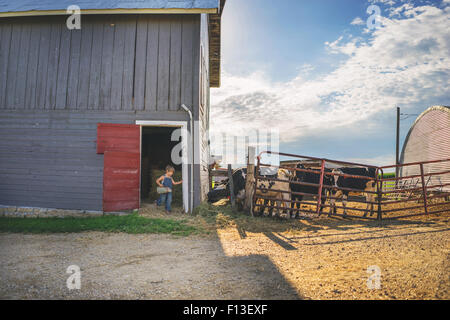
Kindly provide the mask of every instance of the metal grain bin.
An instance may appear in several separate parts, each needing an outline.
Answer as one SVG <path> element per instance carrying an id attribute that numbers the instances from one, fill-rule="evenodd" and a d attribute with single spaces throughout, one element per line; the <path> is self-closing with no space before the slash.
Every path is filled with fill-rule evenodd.
<path id="1" fill-rule="evenodd" d="M 450 159 L 450 107 L 444 106 L 434 106 L 429 108 L 420 115 L 412 126 L 406 138 L 403 148 L 400 160 L 400 164 L 446 159 Z M 450 170 L 450 161 L 428 164 L 424 165 L 424 173 L 434 173 L 448 171 Z M 450 184 L 450 174 L 446 173 L 427 178 L 426 186 Z M 406 166 L 402 168 L 398 174 L 403 177 L 420 174 L 420 167 L 416 165 L 414 166 Z M 450 191 L 450 186 L 443 186 L 433 189 L 439 189 L 443 191 Z M 421 182 L 407 181 L 411 184 L 416 183 L 420 186 Z"/>

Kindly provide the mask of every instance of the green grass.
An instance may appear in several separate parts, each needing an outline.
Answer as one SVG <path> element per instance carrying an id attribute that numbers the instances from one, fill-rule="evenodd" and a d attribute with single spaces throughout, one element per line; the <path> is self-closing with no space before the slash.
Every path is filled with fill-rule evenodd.
<path id="1" fill-rule="evenodd" d="M 148 233 L 155 234 L 168 234 L 186 236 L 200 232 L 196 227 L 188 225 L 184 220 L 179 221 L 166 219 L 151 218 L 141 217 L 135 214 L 125 216 L 108 216 L 88 218 L 18 218 L 0 217 L 0 232 L 25 233 L 73 233 L 89 231 L 112 232 L 120 232 L 132 234 L 144 234 Z"/>
<path id="2" fill-rule="evenodd" d="M 395 189 L 395 186 L 396 184 L 394 180 L 390 180 L 388 181 L 383 181 L 383 190 Z M 384 173 L 383 176 L 383 178 L 387 179 L 388 178 L 395 178 L 395 173 Z M 391 194 L 385 194 L 385 196 L 389 197 L 393 195 Z M 381 175 L 382 174 L 378 175 L 381 176 Z"/>

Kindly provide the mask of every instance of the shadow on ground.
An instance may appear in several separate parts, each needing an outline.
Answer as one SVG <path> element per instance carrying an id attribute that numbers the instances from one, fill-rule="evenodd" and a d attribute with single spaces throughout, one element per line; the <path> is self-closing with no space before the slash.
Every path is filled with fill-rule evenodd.
<path id="1" fill-rule="evenodd" d="M 1 249 L 0 254 L 0 299 L 7 299 L 302 299 L 297 292 L 266 255 L 252 254 L 241 256 L 230 256 L 225 254 L 217 232 L 206 236 L 177 237 L 168 235 L 85 232 L 86 233 L 50 234 L 0 234 Z M 78 265 L 81 269 L 81 290 L 69 290 L 66 285 L 67 278 L 71 275 L 65 272 L 70 265 Z M 143 210 L 153 216 L 165 214 L 150 206 Z M 173 219 L 184 219 L 182 213 L 174 213 Z"/>
<path id="2" fill-rule="evenodd" d="M 258 233 L 263 234 L 281 247 L 287 250 L 297 250 L 292 244 L 302 239 L 310 239 L 317 238 L 324 239 L 339 236 L 352 236 L 352 239 L 346 239 L 334 241 L 322 242 L 320 244 L 330 244 L 348 241 L 350 242 L 380 239 L 386 239 L 411 235 L 445 232 L 450 230 L 448 227 L 448 215 L 438 216 L 426 216 L 411 218 L 400 220 L 388 220 L 380 221 L 351 218 L 333 217 L 328 217 L 326 214 L 319 217 L 303 217 L 288 220 L 266 216 L 253 218 L 231 209 L 225 201 L 214 205 L 206 205 L 200 210 L 200 214 L 208 217 L 208 213 L 214 217 L 218 216 L 227 223 L 235 226 L 239 234 L 242 239 L 246 238 L 247 233 Z M 427 226 L 430 230 L 424 231 L 416 231 Z M 395 234 L 389 234 L 390 230 L 395 231 Z"/>

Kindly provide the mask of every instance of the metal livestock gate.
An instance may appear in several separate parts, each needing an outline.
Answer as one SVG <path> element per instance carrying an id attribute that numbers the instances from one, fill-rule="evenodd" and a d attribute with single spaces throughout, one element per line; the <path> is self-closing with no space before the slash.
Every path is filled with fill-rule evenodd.
<path id="1" fill-rule="evenodd" d="M 450 192 L 447 191 L 450 184 L 445 179 L 441 182 L 443 176 L 450 174 L 450 159 L 411 163 L 379 167 L 365 164 L 318 158 L 292 154 L 264 151 L 257 158 L 257 166 L 255 176 L 252 213 L 256 215 L 265 213 L 267 208 L 270 213 L 275 210 L 287 213 L 304 213 L 316 215 L 325 214 L 331 216 L 350 217 L 377 220 L 385 220 L 441 213 L 450 213 Z M 291 165 L 280 165 L 276 167 L 287 170 L 291 175 L 289 181 L 273 177 L 260 176 L 260 167 L 274 167 L 273 165 L 262 163 L 260 158 L 264 154 L 268 154 L 297 159 L 299 164 L 303 161 L 316 161 L 321 164 L 318 168 L 299 168 Z M 335 181 L 340 177 L 372 181 L 374 188 L 366 190 L 338 186 Z M 409 167 L 416 166 L 420 169 L 420 174 L 400 177 L 384 177 L 384 172 L 398 168 Z M 346 174 L 334 169 L 346 167 L 370 169 L 375 172 L 374 177 Z M 298 172 L 304 172 L 318 176 L 318 183 L 295 181 L 291 178 Z M 295 192 L 290 189 L 296 185 L 311 187 L 316 192 Z M 337 191 L 349 193 L 348 201 L 346 207 L 342 202 L 342 197 L 336 197 Z M 444 170 L 431 170 L 430 164 L 442 163 Z M 307 198 L 300 201 L 292 200 L 292 196 L 301 196 Z M 374 215 L 367 216 L 369 206 L 373 206 Z M 269 189 L 272 194 L 277 193 L 277 197 L 267 196 Z M 326 184 L 324 180 L 334 182 Z M 283 199 L 283 194 L 290 196 Z M 299 208 L 292 208 L 294 204 Z M 328 207 L 328 213 L 324 212 Z M 270 189 L 266 188 L 270 184 Z"/>

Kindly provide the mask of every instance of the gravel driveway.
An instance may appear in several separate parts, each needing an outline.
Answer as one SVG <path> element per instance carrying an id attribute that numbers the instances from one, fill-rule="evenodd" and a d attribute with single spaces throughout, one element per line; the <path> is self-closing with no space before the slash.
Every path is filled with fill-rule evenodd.
<path id="1" fill-rule="evenodd" d="M 79 234 L 34 235 L 12 234 L 0 234 L 0 299 L 7 299 L 298 299 L 297 293 L 285 280 L 268 258 L 260 255 L 250 255 L 243 257 L 229 257 L 225 255 L 217 237 L 200 238 L 196 237 L 180 238 L 164 235 L 145 235 L 111 234 L 92 232 Z M 67 277 L 66 270 L 69 265 L 78 265 L 81 269 L 81 290 L 69 290 L 66 285 Z"/>
<path id="2" fill-rule="evenodd" d="M 193 236 L 181 238 L 167 235 L 147 235 L 113 234 L 93 232 L 76 234 L 52 234 L 48 235 L 0 234 L 0 298 L 39 299 L 281 299 L 450 299 L 450 241 L 449 214 L 438 217 L 426 217 L 389 223 L 382 226 L 377 223 L 337 220 L 327 218 L 281 223 L 270 219 L 252 220 L 247 224 L 238 224 L 220 228 L 211 236 Z M 81 289 L 69 291 L 66 286 L 66 268 L 72 264 L 81 267 Z M 377 265 L 381 271 L 381 289 L 368 289 L 367 284 L 367 267 Z"/>

